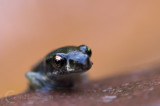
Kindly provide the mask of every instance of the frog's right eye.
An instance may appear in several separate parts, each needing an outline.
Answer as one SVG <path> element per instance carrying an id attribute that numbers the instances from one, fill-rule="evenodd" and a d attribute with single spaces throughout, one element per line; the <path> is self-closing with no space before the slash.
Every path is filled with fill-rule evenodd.
<path id="1" fill-rule="evenodd" d="M 64 66 L 65 62 L 66 62 L 65 58 L 64 58 L 60 56 L 54 56 L 53 60 L 53 64 L 54 68 L 62 68 L 60 67 Z"/>

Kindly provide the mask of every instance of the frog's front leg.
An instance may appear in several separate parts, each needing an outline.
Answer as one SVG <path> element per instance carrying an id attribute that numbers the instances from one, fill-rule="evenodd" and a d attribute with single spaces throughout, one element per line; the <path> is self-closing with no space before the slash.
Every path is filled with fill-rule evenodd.
<path id="1" fill-rule="evenodd" d="M 29 82 L 30 86 L 29 84 L 30 87 L 28 88 L 38 91 L 46 89 L 49 89 L 49 85 L 48 87 L 45 81 L 45 77 L 39 73 L 33 72 L 27 72 L 25 75 L 28 80 L 29 80 Z"/>

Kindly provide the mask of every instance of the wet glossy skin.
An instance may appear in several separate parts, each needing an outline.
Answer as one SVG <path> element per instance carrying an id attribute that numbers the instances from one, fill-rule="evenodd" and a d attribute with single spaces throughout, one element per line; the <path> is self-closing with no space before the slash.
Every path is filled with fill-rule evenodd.
<path id="1" fill-rule="evenodd" d="M 30 89 L 37 90 L 44 90 L 59 89 L 63 89 L 70 88 L 77 82 L 84 80 L 84 76 L 83 72 L 84 72 L 88 71 L 91 67 L 92 65 L 92 61 L 91 63 L 90 58 L 92 54 L 91 50 L 88 46 L 84 45 L 82 45 L 77 47 L 73 46 L 68 46 L 57 49 L 48 54 L 43 60 L 43 61 L 38 64 L 37 66 L 32 69 L 32 72 L 28 72 L 26 73 L 26 77 L 29 81 L 30 86 L 29 84 Z"/>

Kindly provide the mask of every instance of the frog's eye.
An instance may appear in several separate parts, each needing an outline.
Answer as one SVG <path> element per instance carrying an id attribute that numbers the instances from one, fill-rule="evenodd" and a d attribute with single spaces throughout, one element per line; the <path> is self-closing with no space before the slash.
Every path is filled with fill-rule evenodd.
<path id="1" fill-rule="evenodd" d="M 88 47 L 84 45 L 80 45 L 82 46 L 79 46 L 81 51 L 87 54 L 88 54 L 89 57 L 91 57 L 92 53 L 91 49 Z"/>
<path id="2" fill-rule="evenodd" d="M 88 47 L 86 52 L 91 58 L 92 53 L 91 49 Z"/>
<path id="3" fill-rule="evenodd" d="M 66 62 L 64 58 L 60 56 L 54 56 L 53 60 L 53 64 L 54 68 L 61 68 L 65 63 Z"/>

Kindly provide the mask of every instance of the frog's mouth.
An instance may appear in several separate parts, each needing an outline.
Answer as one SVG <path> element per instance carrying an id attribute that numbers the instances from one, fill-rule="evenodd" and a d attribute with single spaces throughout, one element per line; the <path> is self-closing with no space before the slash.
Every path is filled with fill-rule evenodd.
<path id="1" fill-rule="evenodd" d="M 90 63 L 88 60 L 87 64 L 71 64 L 68 62 L 66 66 L 66 72 L 69 73 L 76 73 L 85 72 L 89 70 L 91 68 L 93 64 L 94 63 L 90 61 Z"/>

